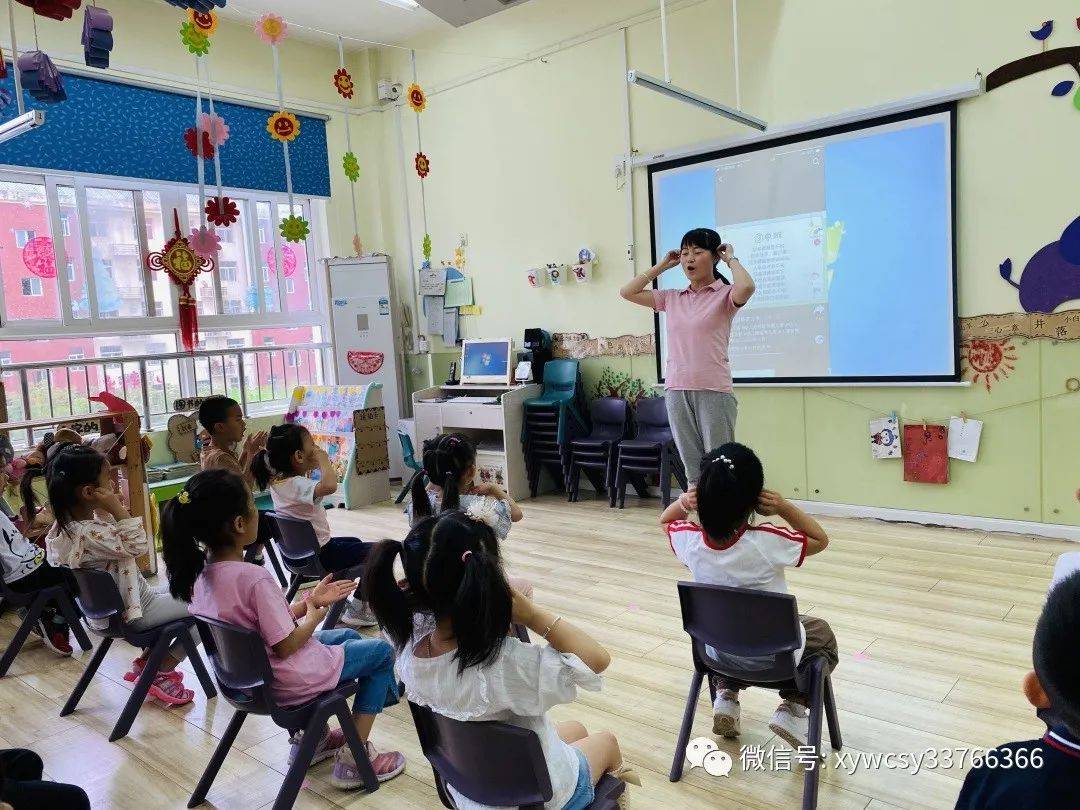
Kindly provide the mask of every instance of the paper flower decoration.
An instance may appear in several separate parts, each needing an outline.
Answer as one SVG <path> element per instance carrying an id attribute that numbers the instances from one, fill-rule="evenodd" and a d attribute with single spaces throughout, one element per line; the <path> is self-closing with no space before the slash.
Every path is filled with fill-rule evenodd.
<path id="1" fill-rule="evenodd" d="M 294 141 L 300 134 L 300 125 L 296 116 L 288 112 L 280 111 L 272 114 L 268 119 L 267 130 L 272 138 L 284 143 Z"/>
<path id="2" fill-rule="evenodd" d="M 417 113 L 423 112 L 426 108 L 426 95 L 418 84 L 414 83 L 409 86 L 407 93 L 408 102 L 411 108 Z"/>
<path id="3" fill-rule="evenodd" d="M 199 151 L 200 147 L 199 134 L 201 134 L 201 145 L 202 157 L 205 159 L 213 159 L 215 152 L 215 148 L 207 132 L 203 131 L 197 134 L 196 129 L 192 127 L 186 130 L 184 134 L 184 141 L 187 147 L 194 157 L 199 157 Z"/>
<path id="4" fill-rule="evenodd" d="M 207 201 L 204 211 L 208 221 L 217 227 L 227 227 L 239 220 L 239 210 L 237 204 L 225 195 L 221 197 L 212 197 Z"/>
<path id="5" fill-rule="evenodd" d="M 291 215 L 280 222 L 280 231 L 283 238 L 287 241 L 296 243 L 304 241 L 307 237 L 309 232 L 309 224 L 304 218 L 296 215 Z"/>
<path id="6" fill-rule="evenodd" d="M 188 10 L 188 20 L 194 28 L 207 37 L 212 36 L 216 31 L 218 27 L 218 17 L 216 12 L 212 9 L 206 12 L 202 12 L 190 7 Z"/>
<path id="7" fill-rule="evenodd" d="M 284 40 L 288 32 L 288 28 L 287 24 L 283 18 L 270 12 L 257 19 L 255 26 L 255 32 L 266 44 L 273 45 L 278 45 Z"/>
<path id="8" fill-rule="evenodd" d="M 333 83 L 339 95 L 346 99 L 352 99 L 354 94 L 354 82 L 349 72 L 344 68 L 339 68 L 334 75 Z"/>
<path id="9" fill-rule="evenodd" d="M 354 153 L 350 152 L 345 154 L 343 161 L 343 166 L 345 174 L 350 181 L 356 183 L 359 177 L 359 167 L 358 160 Z"/>
<path id="10" fill-rule="evenodd" d="M 199 157 L 200 144 L 199 135 L 201 135 L 201 156 L 205 159 L 212 159 L 215 153 L 215 148 L 209 137 L 208 132 L 202 131 L 197 133 L 196 128 L 192 127 L 184 131 L 184 140 L 187 147 L 194 157 Z"/>
<path id="11" fill-rule="evenodd" d="M 421 179 L 426 178 L 430 172 L 430 160 L 424 153 L 420 152 L 415 156 L 415 165 L 417 173 Z"/>
<path id="12" fill-rule="evenodd" d="M 199 30 L 191 22 L 185 22 L 180 27 L 180 37 L 182 42 L 191 53 L 198 56 L 206 55 L 209 51 L 210 43 L 209 38 Z"/>
<path id="13" fill-rule="evenodd" d="M 47 279 L 57 277 L 53 239 L 49 237 L 41 236 L 32 239 L 27 242 L 22 251 L 22 257 L 25 267 L 36 276 Z"/>
<path id="14" fill-rule="evenodd" d="M 208 134 L 211 142 L 216 146 L 221 146 L 227 141 L 230 135 L 230 129 L 224 120 L 220 115 L 203 112 L 199 118 L 199 129 Z"/>
<path id="15" fill-rule="evenodd" d="M 432 242 L 430 234 L 425 234 L 422 244 L 422 252 L 426 262 L 430 263 L 432 252 Z"/>
<path id="16" fill-rule="evenodd" d="M 212 259 L 216 257 L 220 250 L 221 240 L 214 230 L 205 226 L 201 226 L 192 230 L 189 240 L 192 249 L 197 256 Z"/>
<path id="17" fill-rule="evenodd" d="M 281 271 L 283 276 L 287 278 L 293 276 L 297 270 L 298 264 L 297 256 L 295 250 L 288 245 L 284 245 L 281 249 L 282 266 Z M 276 259 L 275 250 L 273 246 L 266 248 L 265 257 L 267 267 L 276 267 Z"/>

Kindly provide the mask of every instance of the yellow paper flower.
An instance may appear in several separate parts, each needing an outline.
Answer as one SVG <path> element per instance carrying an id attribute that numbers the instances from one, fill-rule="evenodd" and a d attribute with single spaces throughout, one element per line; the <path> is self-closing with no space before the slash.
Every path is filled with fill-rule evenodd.
<path id="1" fill-rule="evenodd" d="M 408 101 L 411 108 L 417 113 L 423 112 L 426 108 L 426 95 L 418 84 L 414 83 L 409 86 L 407 93 Z"/>
<path id="2" fill-rule="evenodd" d="M 292 142 L 300 135 L 300 125 L 296 116 L 286 111 L 280 111 L 272 114 L 268 119 L 267 130 L 272 138 L 281 142 Z"/>
<path id="3" fill-rule="evenodd" d="M 197 11 L 194 9 L 188 9 L 188 20 L 194 27 L 204 35 L 208 37 L 213 35 L 216 31 L 218 27 L 218 17 L 215 11 L 211 10 L 205 13 Z"/>

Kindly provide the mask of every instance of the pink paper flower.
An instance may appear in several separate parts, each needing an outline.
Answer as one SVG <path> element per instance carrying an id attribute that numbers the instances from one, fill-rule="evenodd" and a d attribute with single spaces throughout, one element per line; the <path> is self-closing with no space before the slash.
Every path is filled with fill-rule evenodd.
<path id="1" fill-rule="evenodd" d="M 197 255 L 206 258 L 211 259 L 215 258 L 220 250 L 220 246 L 221 240 L 214 230 L 205 226 L 192 229 L 189 241 L 192 249 Z"/>
<path id="2" fill-rule="evenodd" d="M 281 43 L 287 35 L 288 31 L 288 27 L 286 21 L 278 15 L 271 13 L 267 13 L 258 19 L 255 24 L 255 32 L 266 44 L 277 45 Z"/>
<path id="3" fill-rule="evenodd" d="M 230 133 L 230 129 L 228 125 L 220 115 L 207 113 L 203 112 L 199 120 L 199 130 L 208 133 L 211 142 L 216 146 L 221 146 L 228 140 Z"/>

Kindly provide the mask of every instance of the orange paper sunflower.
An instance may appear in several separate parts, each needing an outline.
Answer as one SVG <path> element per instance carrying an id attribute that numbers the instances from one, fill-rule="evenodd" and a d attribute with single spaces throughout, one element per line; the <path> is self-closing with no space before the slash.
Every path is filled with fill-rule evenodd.
<path id="1" fill-rule="evenodd" d="M 354 83 L 350 73 L 345 68 L 341 68 L 336 71 L 333 79 L 334 85 L 339 95 L 346 99 L 352 99 L 354 94 Z"/>
<path id="2" fill-rule="evenodd" d="M 296 116 L 286 111 L 280 111 L 272 114 L 268 119 L 267 130 L 272 138 L 281 142 L 292 142 L 300 135 L 300 125 Z"/>
<path id="3" fill-rule="evenodd" d="M 205 13 L 197 11 L 194 9 L 188 9 L 188 20 L 194 27 L 199 32 L 208 37 L 213 35 L 216 31 L 218 27 L 218 17 L 215 11 L 211 10 Z"/>
<path id="4" fill-rule="evenodd" d="M 409 86 L 407 93 L 408 101 L 411 108 L 417 113 L 423 112 L 426 108 L 426 96 L 419 84 L 414 83 Z"/>
<path id="5" fill-rule="evenodd" d="M 417 173 L 421 179 L 426 178 L 430 172 L 431 165 L 428 157 L 424 153 L 420 152 L 415 156 L 415 165 Z"/>

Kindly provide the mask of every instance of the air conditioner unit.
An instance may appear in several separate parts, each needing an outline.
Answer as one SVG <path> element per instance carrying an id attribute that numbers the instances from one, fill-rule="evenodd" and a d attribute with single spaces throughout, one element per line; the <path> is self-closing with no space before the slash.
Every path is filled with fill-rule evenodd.
<path id="1" fill-rule="evenodd" d="M 418 0 L 420 6 L 456 27 L 460 27 L 516 5 L 520 5 L 529 0 Z"/>

